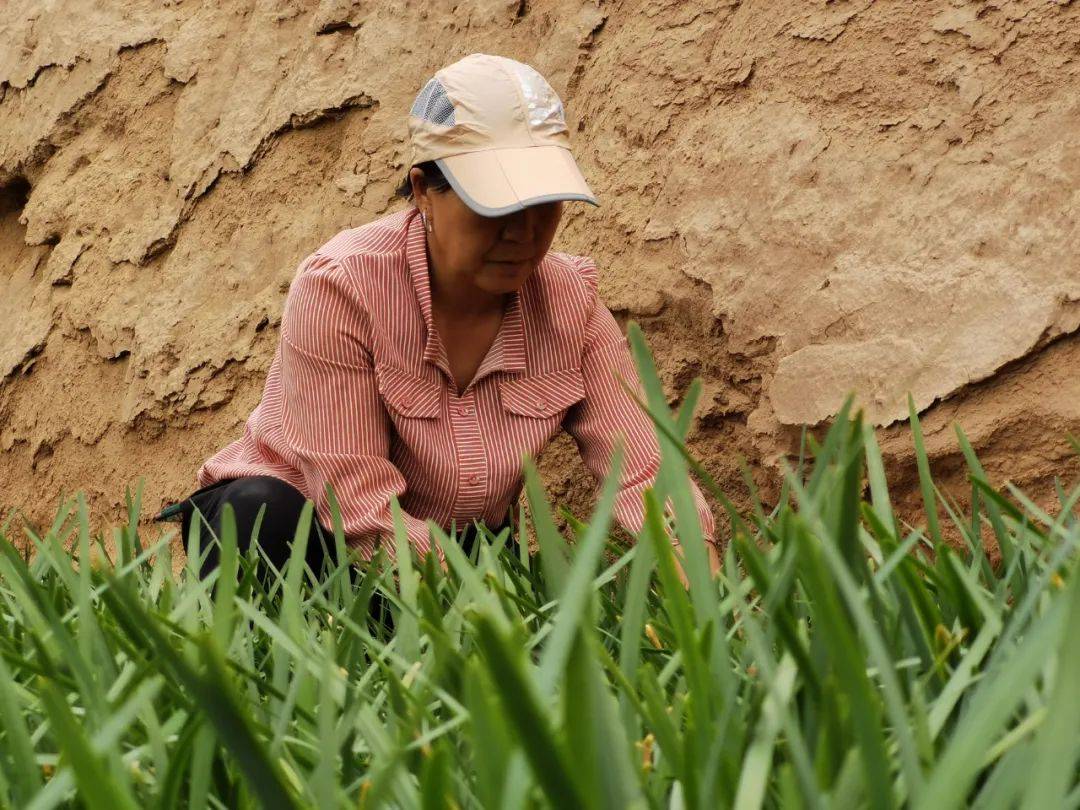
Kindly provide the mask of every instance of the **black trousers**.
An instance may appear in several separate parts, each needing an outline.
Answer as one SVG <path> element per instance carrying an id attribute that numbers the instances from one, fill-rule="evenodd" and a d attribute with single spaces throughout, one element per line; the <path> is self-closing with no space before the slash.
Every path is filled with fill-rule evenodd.
<path id="1" fill-rule="evenodd" d="M 201 512 L 205 520 L 200 532 L 200 545 L 206 557 L 200 569 L 200 577 L 207 577 L 219 564 L 219 546 L 205 529 L 208 524 L 216 536 L 220 536 L 222 508 L 226 502 L 232 505 L 236 520 L 238 548 L 242 556 L 249 546 L 253 527 L 260 508 L 265 504 L 266 509 L 258 534 L 258 543 L 277 569 L 282 570 L 291 553 L 291 546 L 305 498 L 297 489 L 281 479 L 271 476 L 252 476 L 223 480 L 197 490 L 184 500 L 165 509 L 153 519 L 159 521 L 182 515 L 182 541 L 187 544 L 190 522 L 197 518 L 195 507 Z M 325 558 L 337 563 L 337 554 L 332 531 L 323 526 L 313 514 L 307 545 L 306 561 L 316 574 L 320 574 Z M 464 551 L 470 554 L 475 541 L 475 527 L 471 524 L 458 535 Z M 358 573 L 356 566 L 349 566 L 350 577 L 355 584 Z M 496 533 L 505 527 L 505 523 L 492 530 Z M 510 546 L 516 549 L 516 542 L 511 539 Z M 270 574 L 264 570 L 259 572 L 264 577 Z M 265 567 L 260 558 L 260 569 Z"/>

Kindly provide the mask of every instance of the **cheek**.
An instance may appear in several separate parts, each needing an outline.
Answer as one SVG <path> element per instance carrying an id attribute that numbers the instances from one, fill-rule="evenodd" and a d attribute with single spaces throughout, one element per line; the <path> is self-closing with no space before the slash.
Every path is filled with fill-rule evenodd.
<path id="1" fill-rule="evenodd" d="M 541 239 L 549 244 L 554 238 L 561 220 L 561 208 L 550 212 L 548 216 L 542 220 L 538 229 Z"/>
<path id="2" fill-rule="evenodd" d="M 550 248 L 556 234 L 557 227 L 557 222 L 538 230 L 536 237 L 536 246 L 542 253 L 546 253 Z"/>
<path id="3" fill-rule="evenodd" d="M 453 240 L 452 247 L 454 265 L 461 271 L 474 271 L 480 269 L 484 263 L 486 254 L 492 249 L 492 240 L 482 234 L 472 233 L 464 230 Z"/>

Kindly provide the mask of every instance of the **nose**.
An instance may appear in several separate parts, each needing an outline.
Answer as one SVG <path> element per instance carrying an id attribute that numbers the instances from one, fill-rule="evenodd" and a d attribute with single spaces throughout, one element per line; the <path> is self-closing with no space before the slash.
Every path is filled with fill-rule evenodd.
<path id="1" fill-rule="evenodd" d="M 532 206 L 505 216 L 502 232 L 505 239 L 509 241 L 522 242 L 529 242 L 533 240 L 536 223 L 537 213 Z"/>

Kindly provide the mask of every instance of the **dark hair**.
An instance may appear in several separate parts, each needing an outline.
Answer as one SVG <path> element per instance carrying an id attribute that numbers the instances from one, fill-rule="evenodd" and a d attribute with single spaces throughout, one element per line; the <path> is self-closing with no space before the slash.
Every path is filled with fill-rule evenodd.
<path id="1" fill-rule="evenodd" d="M 414 165 L 423 171 L 428 189 L 432 191 L 441 192 L 451 188 L 449 183 L 434 161 L 425 161 Z M 412 202 L 412 187 L 409 175 L 410 170 L 406 172 L 405 178 L 395 191 L 396 195 Z"/>

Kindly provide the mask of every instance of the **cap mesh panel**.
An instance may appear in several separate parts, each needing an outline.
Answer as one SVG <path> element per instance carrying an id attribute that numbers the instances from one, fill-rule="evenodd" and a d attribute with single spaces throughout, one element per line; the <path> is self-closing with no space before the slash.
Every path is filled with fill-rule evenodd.
<path id="1" fill-rule="evenodd" d="M 450 126 L 455 124 L 455 113 L 454 108 L 447 95 L 445 89 L 438 80 L 433 78 L 429 80 L 416 98 L 409 114 L 436 124 Z"/>

